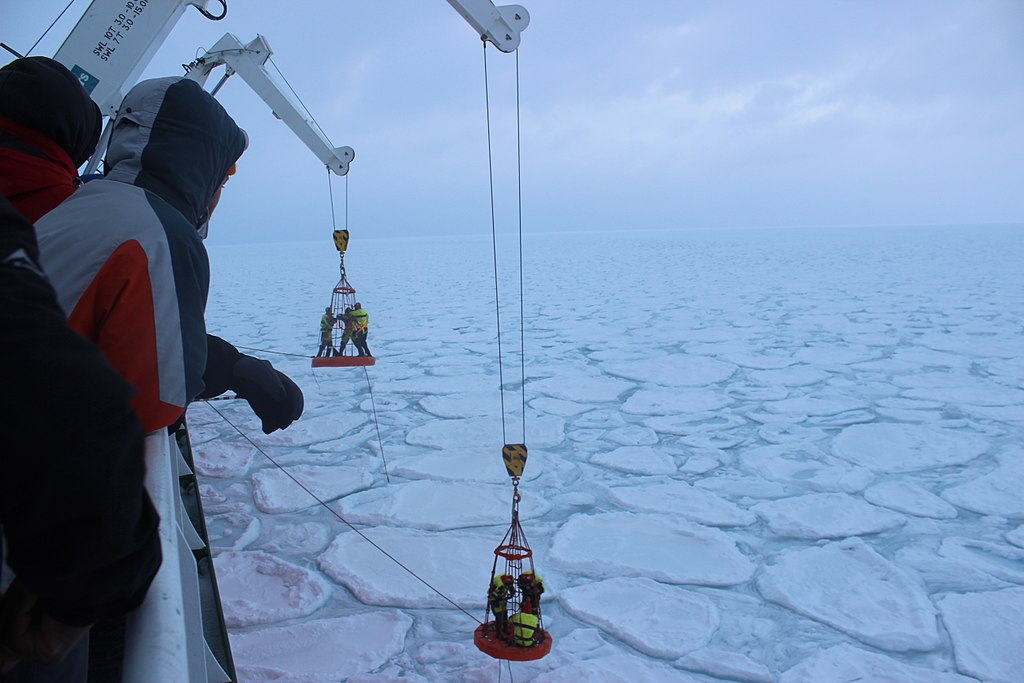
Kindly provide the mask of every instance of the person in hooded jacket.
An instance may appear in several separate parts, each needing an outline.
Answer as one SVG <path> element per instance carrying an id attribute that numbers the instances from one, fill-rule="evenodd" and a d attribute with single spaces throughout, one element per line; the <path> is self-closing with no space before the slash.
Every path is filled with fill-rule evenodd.
<path id="1" fill-rule="evenodd" d="M 191 399 L 213 396 L 230 389 L 249 402 L 267 434 L 286 427 L 301 415 L 303 402 L 299 386 L 269 363 L 240 353 L 233 345 L 205 333 L 204 315 L 209 285 L 209 261 L 202 241 L 208 229 L 208 220 L 234 167 L 247 145 L 247 137 L 220 104 L 196 83 L 185 78 L 171 77 L 142 81 L 129 91 L 116 115 L 106 155 L 105 177 L 88 183 L 36 223 L 42 267 L 50 276 L 71 327 L 97 344 L 114 367 L 136 388 L 133 405 L 148 433 L 177 423 Z"/>
<path id="2" fill-rule="evenodd" d="M 92 622 L 121 616 L 141 604 L 161 562 L 157 514 L 144 488 L 143 428 L 130 403 L 132 389 L 105 360 L 97 348 L 68 327 L 50 283 L 39 266 L 33 226 L 0 195 L 0 378 L 0 429 L 5 437 L 0 453 L 0 522 L 6 541 L 0 548 L 16 577 L 0 598 L 0 681 L 85 681 L 87 633 Z"/>
<path id="3" fill-rule="evenodd" d="M 77 170 L 93 153 L 100 135 L 101 113 L 76 77 L 60 63 L 46 57 L 25 57 L 16 60 L 0 68 L 0 190 L 30 222 L 34 222 L 74 192 L 82 184 Z"/>

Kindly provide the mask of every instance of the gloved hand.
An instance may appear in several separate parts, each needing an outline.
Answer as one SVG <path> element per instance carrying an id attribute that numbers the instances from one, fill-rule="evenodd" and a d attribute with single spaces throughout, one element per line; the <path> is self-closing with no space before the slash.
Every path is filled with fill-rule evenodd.
<path id="1" fill-rule="evenodd" d="M 235 362 L 232 372 L 232 388 L 238 396 L 247 400 L 255 413 L 262 421 L 262 428 L 265 434 L 287 427 L 302 414 L 304 403 L 301 390 L 288 376 L 275 369 L 269 361 L 258 359 L 244 354 Z"/>

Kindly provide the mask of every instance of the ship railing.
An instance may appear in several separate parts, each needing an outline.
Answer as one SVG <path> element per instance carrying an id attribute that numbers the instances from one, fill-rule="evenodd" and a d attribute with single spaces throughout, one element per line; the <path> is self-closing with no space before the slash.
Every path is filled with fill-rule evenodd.
<path id="1" fill-rule="evenodd" d="M 202 511 L 198 487 L 191 464 L 191 450 L 186 429 L 183 425 L 176 434 L 152 433 L 146 437 L 146 486 L 160 517 L 160 533 L 163 561 L 142 605 L 129 616 L 126 631 L 123 682 L 128 683 L 151 683 L 155 680 L 174 681 L 178 683 L 230 683 L 235 677 Z"/>

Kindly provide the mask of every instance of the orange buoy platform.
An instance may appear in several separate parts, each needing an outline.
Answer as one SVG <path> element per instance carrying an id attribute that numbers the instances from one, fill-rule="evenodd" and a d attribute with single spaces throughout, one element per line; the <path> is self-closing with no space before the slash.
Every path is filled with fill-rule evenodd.
<path id="1" fill-rule="evenodd" d="M 474 633 L 474 643 L 479 650 L 492 657 L 498 659 L 516 661 L 529 661 L 539 659 L 548 654 L 552 648 L 553 640 L 549 633 L 541 629 L 537 629 L 534 634 L 535 642 L 532 646 L 522 646 L 514 645 L 511 628 L 504 634 L 498 634 L 495 622 L 488 621 L 477 628 Z"/>
<path id="2" fill-rule="evenodd" d="M 362 356 L 355 355 L 351 356 L 316 357 L 312 358 L 312 367 L 341 367 L 364 366 L 371 366 L 375 365 L 376 359 L 372 356 Z"/>

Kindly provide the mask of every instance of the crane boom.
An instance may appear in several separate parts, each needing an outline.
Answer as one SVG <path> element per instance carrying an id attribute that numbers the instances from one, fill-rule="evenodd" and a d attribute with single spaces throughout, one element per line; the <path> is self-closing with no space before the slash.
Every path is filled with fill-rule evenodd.
<path id="1" fill-rule="evenodd" d="M 204 10 L 208 0 L 93 0 L 54 56 L 55 60 L 63 64 L 77 76 L 104 116 L 114 116 L 127 90 L 126 84 L 134 84 L 190 4 Z"/>
<path id="2" fill-rule="evenodd" d="M 304 144 L 332 171 L 338 175 L 346 175 L 355 153 L 351 147 L 333 147 L 318 125 L 304 114 L 271 77 L 264 66 L 273 53 L 264 36 L 259 35 L 247 44 L 243 44 L 234 35 L 227 33 L 204 55 L 192 65 L 186 78 L 194 80 L 203 86 L 214 69 L 222 65 L 226 66 L 226 73 L 213 92 L 231 75 L 237 73 L 256 94 L 270 107 L 274 116 L 283 121 Z"/>
<path id="3" fill-rule="evenodd" d="M 218 19 L 205 10 L 211 0 L 93 0 L 54 56 L 78 77 L 105 117 L 110 117 L 96 152 L 86 168 L 87 174 L 97 168 L 109 137 L 110 123 L 128 90 L 137 80 L 188 7 L 193 6 L 209 18 Z M 345 176 L 355 155 L 351 147 L 334 147 L 316 123 L 304 113 L 268 74 L 264 65 L 272 53 L 265 38 L 259 35 L 247 45 L 228 32 L 204 56 L 193 63 L 187 77 L 204 85 L 213 69 L 223 64 L 227 69 L 223 80 L 236 72 L 266 102 L 276 116 L 334 173 Z M 481 38 L 504 52 L 511 52 L 518 48 L 521 32 L 529 25 L 530 16 L 521 5 L 495 6 L 491 0 L 448 0 L 449 4 L 471 25 Z M 226 0 L 215 0 L 221 3 L 226 14 Z"/>
<path id="4" fill-rule="evenodd" d="M 521 32 L 527 28 L 530 18 L 525 8 L 519 5 L 495 6 L 491 0 L 448 0 L 449 4 L 475 29 L 482 39 L 490 42 L 503 52 L 513 52 L 519 45 Z"/>

